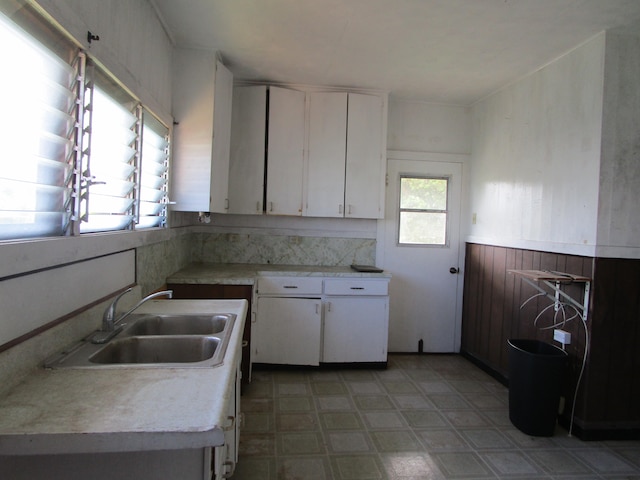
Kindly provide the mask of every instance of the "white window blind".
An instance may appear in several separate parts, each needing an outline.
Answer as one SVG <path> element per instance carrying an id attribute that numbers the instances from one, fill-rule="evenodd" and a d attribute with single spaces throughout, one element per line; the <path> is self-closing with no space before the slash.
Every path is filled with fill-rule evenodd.
<path id="1" fill-rule="evenodd" d="M 139 210 L 138 228 L 147 228 L 164 226 L 166 220 L 167 200 L 167 187 L 169 152 L 169 129 L 159 121 L 149 112 L 143 109 L 142 138 L 141 146 Z"/>
<path id="2" fill-rule="evenodd" d="M 3 71 L 0 75 L 0 103 L 2 110 L 0 117 L 0 130 L 2 137 L 0 144 L 0 240 L 46 236 L 63 235 L 69 226 L 73 209 L 71 192 L 73 180 L 75 123 L 76 71 L 69 63 L 37 41 L 4 15 L 0 14 L 0 63 Z"/>
<path id="3" fill-rule="evenodd" d="M 92 75 L 95 79 L 87 91 L 85 118 L 89 118 L 88 141 L 84 142 L 88 146 L 83 175 L 86 180 L 86 189 L 83 193 L 82 214 L 80 228 L 81 233 L 128 229 L 133 226 L 136 179 L 136 147 L 137 135 L 136 130 L 138 119 L 135 113 L 135 103 L 123 91 L 103 78 L 94 68 Z"/>

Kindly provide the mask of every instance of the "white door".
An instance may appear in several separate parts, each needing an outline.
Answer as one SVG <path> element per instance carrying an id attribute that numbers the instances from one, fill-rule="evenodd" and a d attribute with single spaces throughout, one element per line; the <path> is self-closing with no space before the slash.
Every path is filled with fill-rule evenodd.
<path id="1" fill-rule="evenodd" d="M 271 86 L 269 90 L 269 115 L 268 138 L 267 173 L 267 197 L 266 214 L 302 216 L 302 204 L 305 120 L 305 92 Z"/>
<path id="2" fill-rule="evenodd" d="M 338 362 L 342 363 L 359 362 L 384 362 L 387 358 L 388 307 L 388 297 L 384 296 L 376 297 L 334 297 L 328 296 L 325 302 L 323 348 L 322 362 Z"/>
<path id="3" fill-rule="evenodd" d="M 322 326 L 321 313 L 321 298 L 265 297 L 259 297 L 257 303 L 257 316 L 256 321 L 252 326 L 252 363 L 263 363 L 299 365 L 318 365 L 320 360 L 321 330 Z"/>
<path id="4" fill-rule="evenodd" d="M 347 92 L 315 92 L 310 94 L 309 105 L 309 140 L 305 215 L 320 217 L 344 217 L 345 163 L 347 120 Z"/>
<path id="5" fill-rule="evenodd" d="M 462 276 L 460 272 L 460 248 L 459 235 L 461 200 L 462 162 L 465 156 L 433 155 L 424 154 L 424 158 L 407 160 L 389 158 L 385 219 L 379 222 L 378 233 L 377 264 L 393 275 L 389 288 L 390 299 L 389 322 L 389 352 L 418 352 L 421 339 L 424 352 L 458 352 L 460 343 L 461 303 Z M 432 182 L 446 189 L 446 202 L 421 204 L 413 201 L 408 186 L 414 181 L 420 184 Z M 412 239 L 406 230 L 413 220 L 431 219 L 433 228 L 439 232 L 435 237 Z M 404 186 L 404 211 L 400 212 L 401 181 Z M 455 157 L 456 162 L 429 160 Z M 403 220 L 403 238 L 400 237 L 401 216 Z"/>

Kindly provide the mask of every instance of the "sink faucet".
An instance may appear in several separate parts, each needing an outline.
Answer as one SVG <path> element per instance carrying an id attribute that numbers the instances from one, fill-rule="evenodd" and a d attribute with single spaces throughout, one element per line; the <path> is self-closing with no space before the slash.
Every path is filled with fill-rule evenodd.
<path id="1" fill-rule="evenodd" d="M 92 343 L 105 343 L 118 334 L 122 327 L 115 328 L 117 324 L 142 305 L 149 300 L 161 296 L 167 296 L 168 298 L 172 298 L 173 291 L 169 290 L 156 292 L 149 295 L 140 300 L 136 305 L 116 319 L 116 310 L 117 304 L 121 297 L 130 292 L 133 288 L 129 288 L 118 295 L 104 312 L 102 322 L 102 329 L 92 337 Z"/>

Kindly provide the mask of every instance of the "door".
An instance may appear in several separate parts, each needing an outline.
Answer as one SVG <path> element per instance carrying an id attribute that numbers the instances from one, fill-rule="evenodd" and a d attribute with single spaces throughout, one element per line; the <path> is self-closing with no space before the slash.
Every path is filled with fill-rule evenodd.
<path id="1" fill-rule="evenodd" d="M 302 216 L 302 198 L 304 154 L 305 114 L 305 92 L 271 86 L 269 90 L 269 109 L 267 171 L 267 197 L 266 214 Z"/>
<path id="2" fill-rule="evenodd" d="M 236 214 L 263 214 L 263 207 L 265 180 L 264 176 L 265 162 L 265 149 L 267 98 L 266 86 L 236 86 L 233 91 L 233 101 L 229 182 L 229 213 Z"/>
<path id="3" fill-rule="evenodd" d="M 328 296 L 325 302 L 324 321 L 323 354 L 322 361 L 327 363 L 334 362 L 346 363 L 357 362 L 383 362 L 387 360 L 388 304 L 388 297 L 384 296 L 376 297 L 334 297 Z"/>
<path id="4" fill-rule="evenodd" d="M 310 94 L 309 107 L 309 141 L 305 216 L 322 217 L 344 217 L 345 163 L 347 120 L 347 92 L 315 92 Z"/>
<path id="5" fill-rule="evenodd" d="M 383 218 L 384 176 L 385 169 L 383 152 L 386 130 L 383 131 L 383 100 L 382 96 L 349 93 L 348 104 L 347 146 L 346 159 L 345 202 L 345 217 L 358 218 Z"/>
<path id="6" fill-rule="evenodd" d="M 459 271 L 460 265 L 460 253 L 459 232 L 461 199 L 462 161 L 467 157 L 455 155 L 425 155 L 423 160 L 414 155 L 411 160 L 390 158 L 388 162 L 388 181 L 385 219 L 379 223 L 378 232 L 377 264 L 393 275 L 389 288 L 390 299 L 389 322 L 389 352 L 417 352 L 422 339 L 424 352 L 458 352 L 460 343 L 461 303 L 462 276 Z M 429 230 L 433 230 L 436 234 L 432 236 L 416 233 L 414 224 L 425 220 Z M 430 161 L 430 158 L 445 158 L 454 157 L 458 162 Z M 422 204 L 421 195 L 427 197 Z M 443 200 L 443 189 L 446 194 Z"/>
<path id="7" fill-rule="evenodd" d="M 320 298 L 266 297 L 259 297 L 257 307 L 257 317 L 252 330 L 252 363 L 263 363 L 299 365 L 318 365 L 320 358 L 321 330 L 321 302 Z"/>

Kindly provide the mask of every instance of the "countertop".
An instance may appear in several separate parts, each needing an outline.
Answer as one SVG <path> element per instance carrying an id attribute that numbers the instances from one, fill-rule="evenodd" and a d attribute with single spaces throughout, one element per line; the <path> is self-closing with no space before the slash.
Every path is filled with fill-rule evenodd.
<path id="1" fill-rule="evenodd" d="M 166 278 L 168 283 L 187 284 L 216 284 L 239 285 L 254 285 L 258 276 L 312 276 L 335 277 L 378 278 L 391 278 L 391 274 L 387 272 L 378 273 L 358 272 L 349 267 L 341 266 L 307 266 L 264 264 L 227 264 L 205 263 L 193 263 Z"/>
<path id="2" fill-rule="evenodd" d="M 209 368 L 143 368 L 39 369 L 0 400 L 0 455 L 19 455 L 131 451 L 200 448 L 224 444 L 222 426 L 226 424 L 225 407 L 231 396 L 235 379 L 235 368 L 241 353 L 240 346 L 247 306 L 246 300 L 151 300 L 140 307 L 136 313 L 233 313 L 237 315 L 222 365 Z"/>

